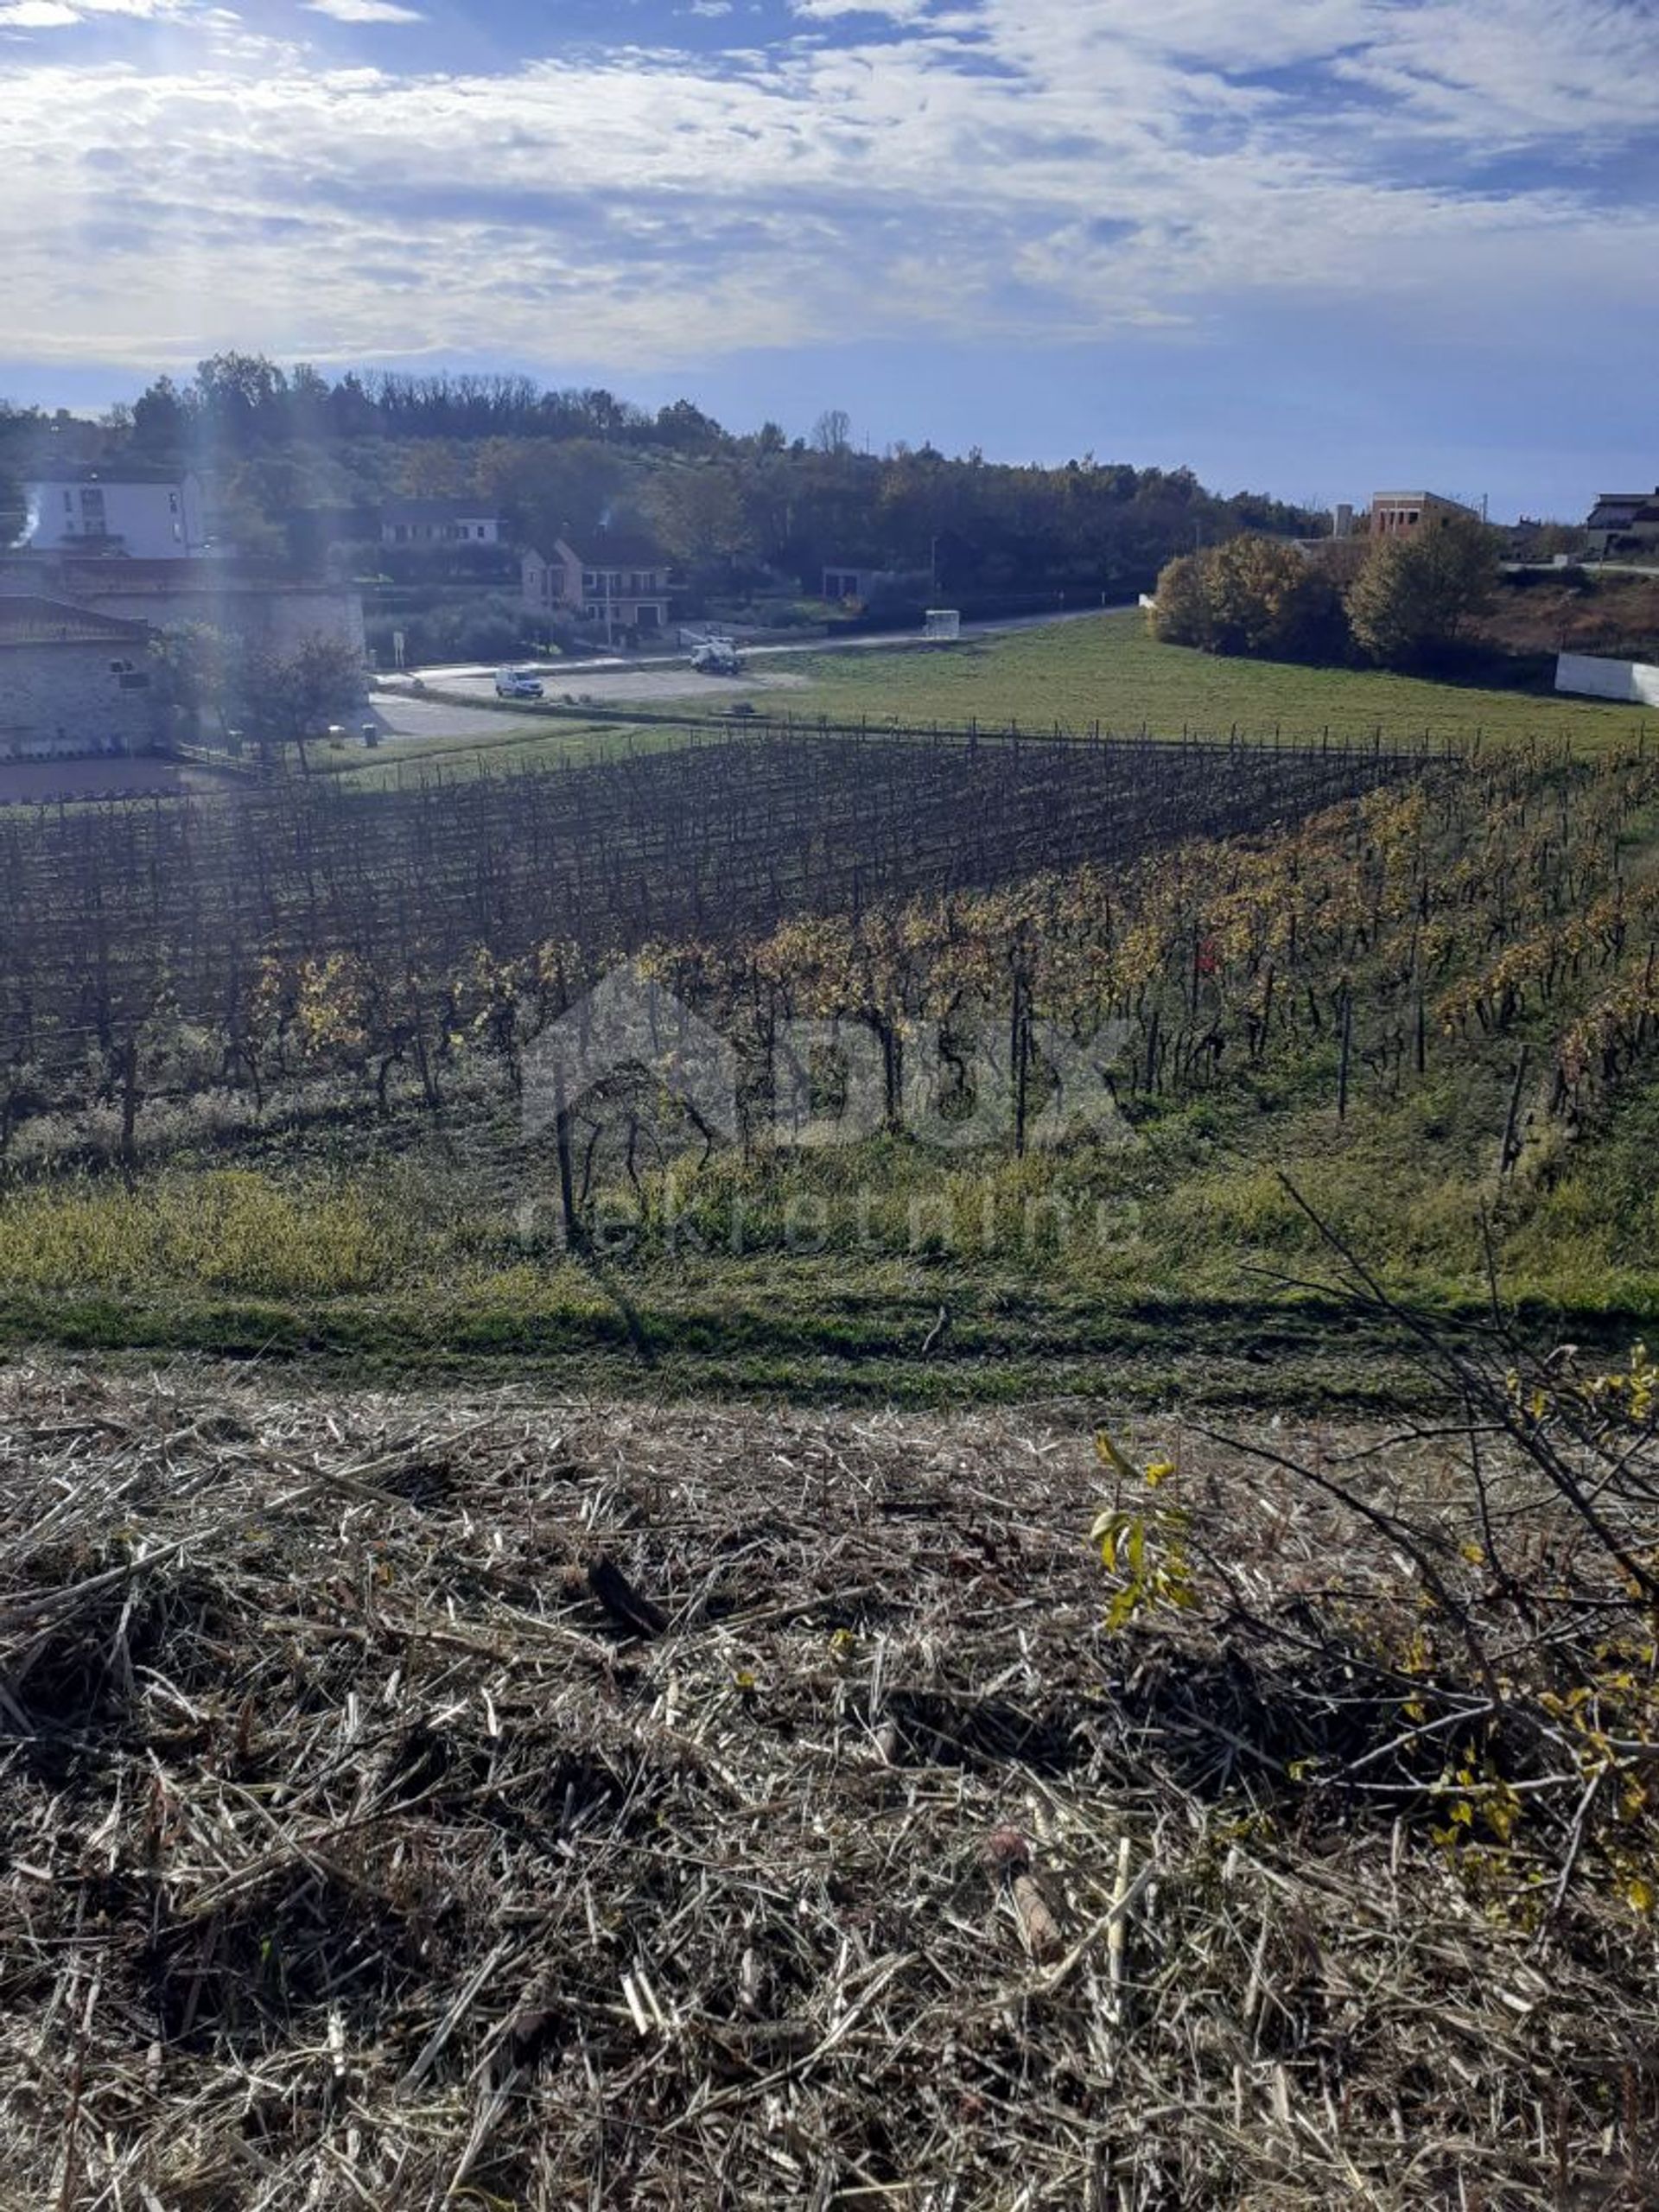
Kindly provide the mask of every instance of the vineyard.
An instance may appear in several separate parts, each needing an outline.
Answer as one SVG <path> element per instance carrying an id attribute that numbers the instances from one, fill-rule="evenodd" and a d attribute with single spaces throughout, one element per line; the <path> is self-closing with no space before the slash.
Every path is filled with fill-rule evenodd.
<path id="1" fill-rule="evenodd" d="M 188 1032 L 201 1077 L 260 1090 L 301 1007 L 348 985 L 368 1057 L 417 1065 L 429 1097 L 467 994 L 517 995 L 524 978 L 503 965 L 537 952 L 541 1014 L 561 1012 L 569 987 L 620 954 L 676 936 L 741 938 L 798 911 L 855 916 L 909 891 L 992 885 L 1058 862 L 1131 859 L 1185 835 L 1255 829 L 1399 776 L 1408 761 L 1372 749 L 1288 750 L 1033 741 L 899 742 L 795 737 L 736 740 L 548 772 L 429 785 L 371 800 L 293 781 L 229 807 L 184 803 L 10 816 L 0 830 L 0 906 L 6 956 L 0 978 L 1 1135 L 95 1056 L 105 1090 L 130 1109 Z"/>
<path id="2" fill-rule="evenodd" d="M 760 736 L 371 798 L 296 780 L 228 807 L 173 804 L 10 817 L 0 830 L 7 957 L 0 981 L 0 1328 L 84 1342 L 332 1346 L 345 1355 L 684 1358 L 684 1377 L 890 1391 L 918 1370 L 925 1393 L 1082 1382 L 1106 1351 L 1166 1387 L 1171 1312 L 1205 1313 L 1217 1389 L 1259 1390 L 1265 1344 L 1287 1344 L 1298 1374 L 1328 1359 L 1317 1319 L 1281 1301 L 1319 1243 L 1303 1200 L 1407 1284 L 1453 1300 L 1484 1298 L 1488 1259 L 1589 1331 L 1644 1325 L 1654 1221 L 1630 1179 L 1652 1139 L 1649 1073 L 1658 1019 L 1653 764 L 1639 750 L 1590 760 L 1539 752 L 1452 759 L 1351 749 Z M 625 957 L 680 1012 L 636 1058 L 551 1116 L 531 1113 L 544 1040 Z M 687 1015 L 716 1033 L 733 1071 L 734 1122 L 715 1130 L 679 1081 Z M 1377 1378 L 1341 1363 L 1331 1387 L 1366 1395 Z"/>

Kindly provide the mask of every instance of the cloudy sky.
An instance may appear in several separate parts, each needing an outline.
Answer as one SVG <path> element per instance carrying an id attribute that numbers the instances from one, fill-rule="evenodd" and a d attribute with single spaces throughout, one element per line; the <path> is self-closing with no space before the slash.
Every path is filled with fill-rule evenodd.
<path id="1" fill-rule="evenodd" d="M 1218 486 L 1332 499 L 1425 482 L 1513 512 L 1579 513 L 1596 490 L 1659 483 L 1659 6 L 1655 0 L 0 0 L 0 397 L 93 404 L 228 345 L 317 362 L 524 368 L 552 383 L 601 382 L 648 405 L 685 393 L 738 429 L 771 416 L 803 432 L 824 406 L 845 407 L 860 440 L 907 438 L 1000 457 L 1188 462 Z"/>

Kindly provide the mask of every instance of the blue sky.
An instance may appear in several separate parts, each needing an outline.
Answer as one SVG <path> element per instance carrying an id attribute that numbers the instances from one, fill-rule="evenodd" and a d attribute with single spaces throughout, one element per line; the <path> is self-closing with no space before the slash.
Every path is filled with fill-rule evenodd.
<path id="1" fill-rule="evenodd" d="M 1327 501 L 1425 483 L 1515 512 L 1581 513 L 1597 490 L 1658 484 L 1659 14 L 1652 0 L 0 0 L 0 397 L 97 405 L 227 345 L 321 363 L 522 368 L 553 384 L 600 382 L 650 405 L 685 393 L 737 429 L 772 416 L 796 432 L 836 405 L 874 448 L 900 438 L 1014 459 L 1104 458 L 1192 465 L 1210 482 Z"/>

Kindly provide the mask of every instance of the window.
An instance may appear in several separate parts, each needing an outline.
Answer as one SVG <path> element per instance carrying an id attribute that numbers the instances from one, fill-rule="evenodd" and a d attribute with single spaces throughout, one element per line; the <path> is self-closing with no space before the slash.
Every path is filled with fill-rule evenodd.
<path id="1" fill-rule="evenodd" d="M 603 588 L 601 578 L 596 572 L 584 570 L 582 582 L 583 592 L 592 594 L 600 593 Z"/>
<path id="2" fill-rule="evenodd" d="M 168 505 L 169 512 L 173 516 L 177 516 L 180 511 L 180 504 L 179 494 L 175 492 L 168 493 Z"/>

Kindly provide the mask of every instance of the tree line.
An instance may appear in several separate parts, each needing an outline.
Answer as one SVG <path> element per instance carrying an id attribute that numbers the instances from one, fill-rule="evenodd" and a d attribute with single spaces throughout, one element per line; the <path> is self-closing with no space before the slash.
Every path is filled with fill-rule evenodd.
<path id="1" fill-rule="evenodd" d="M 199 468 L 210 483 L 218 533 L 245 551 L 311 559 L 329 538 L 376 537 L 371 510 L 396 495 L 480 498 L 501 513 L 517 541 L 543 545 L 607 524 L 648 531 L 662 543 L 694 590 L 738 592 L 770 575 L 816 596 L 826 564 L 883 572 L 918 594 L 939 591 L 963 601 L 1142 589 L 1178 546 L 1243 531 L 1311 529 L 1312 512 L 1254 493 L 1219 497 L 1185 467 L 1138 467 L 1085 454 L 1058 466 L 1014 466 L 897 442 L 875 453 L 862 446 L 845 410 L 827 409 L 804 435 L 790 435 L 776 420 L 736 433 L 685 398 L 649 411 L 601 389 L 542 387 L 525 377 L 321 372 L 232 352 L 203 361 L 191 379 L 161 377 L 95 423 L 60 412 L 0 408 L 0 462 L 27 474 L 46 451 L 69 460 Z"/>
<path id="2" fill-rule="evenodd" d="M 1160 575 L 1148 626 L 1159 640 L 1221 654 L 1319 663 L 1363 661 L 1400 671 L 1445 664 L 1468 639 L 1471 624 L 1491 606 L 1500 574 L 1500 535 L 1473 518 L 1457 517 L 1407 537 L 1332 540 L 1306 547 L 1251 533 L 1169 561 Z"/>

